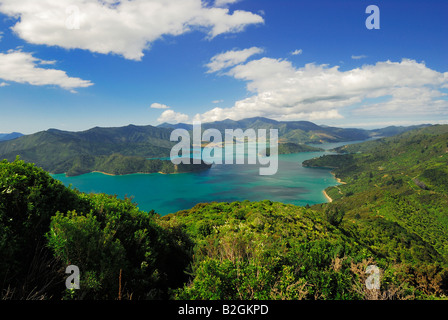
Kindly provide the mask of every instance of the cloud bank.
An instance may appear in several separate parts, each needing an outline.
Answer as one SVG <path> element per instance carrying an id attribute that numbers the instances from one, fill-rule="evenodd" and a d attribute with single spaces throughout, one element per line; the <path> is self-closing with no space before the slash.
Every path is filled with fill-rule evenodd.
<path id="1" fill-rule="evenodd" d="M 229 9 L 222 6 L 236 1 L 217 1 L 220 7 L 207 5 L 200 0 L 62 0 L 55 1 L 51 0 L 0 0 L 0 12 L 18 20 L 12 28 L 19 37 L 31 44 L 54 46 L 70 49 L 82 49 L 103 54 L 117 54 L 131 60 L 141 60 L 145 50 L 149 49 L 153 42 L 165 36 L 178 36 L 194 30 L 199 30 L 205 33 L 211 39 L 222 34 L 239 32 L 249 25 L 264 23 L 263 17 L 247 11 L 237 10 L 230 13 Z"/>
<path id="2" fill-rule="evenodd" d="M 428 68 L 424 63 L 409 59 L 404 59 L 400 62 L 384 61 L 341 72 L 339 66 L 308 64 L 299 68 L 294 67 L 289 60 L 264 58 L 237 65 L 231 68 L 225 75 L 247 82 L 247 91 L 251 96 L 236 102 L 232 108 L 214 108 L 204 113 L 195 115 L 194 120 L 205 122 L 223 120 L 228 118 L 236 120 L 249 117 L 262 116 L 280 120 L 314 120 L 343 118 L 343 111 L 350 106 L 355 106 L 352 113 L 379 117 L 390 116 L 405 117 L 419 115 L 448 115 L 448 105 L 447 94 L 441 89 L 448 88 L 448 72 L 442 73 Z"/>

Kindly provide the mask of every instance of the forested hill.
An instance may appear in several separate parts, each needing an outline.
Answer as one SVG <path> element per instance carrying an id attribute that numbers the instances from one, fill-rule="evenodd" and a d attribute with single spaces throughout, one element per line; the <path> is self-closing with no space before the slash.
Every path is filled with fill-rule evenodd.
<path id="1" fill-rule="evenodd" d="M 408 247 L 411 238 L 421 239 L 435 250 L 441 257 L 448 257 L 448 125 L 437 125 L 407 132 L 396 136 L 338 148 L 339 155 L 329 155 L 306 161 L 302 165 L 313 167 L 332 167 L 335 175 L 345 183 L 327 189 L 327 194 L 334 200 L 331 204 L 315 206 L 321 210 L 334 210 L 344 212 L 343 225 L 348 228 L 355 226 L 360 237 L 380 238 L 391 239 L 375 249 L 380 254 L 388 251 L 387 247 L 392 246 L 395 241 L 399 241 L 403 247 Z M 403 232 L 413 236 L 397 240 L 396 236 Z"/>
<path id="2" fill-rule="evenodd" d="M 0 158 L 12 161 L 18 156 L 23 160 L 33 163 L 52 173 L 66 173 L 70 175 L 75 175 L 93 171 L 100 171 L 112 174 L 121 174 L 141 172 L 174 172 L 175 168 L 169 161 L 149 160 L 145 158 L 167 157 L 173 144 L 170 140 L 170 130 L 148 126 L 138 126 L 130 125 L 125 127 L 109 128 L 93 128 L 89 130 L 80 132 L 71 132 L 51 129 L 0 143 Z"/>

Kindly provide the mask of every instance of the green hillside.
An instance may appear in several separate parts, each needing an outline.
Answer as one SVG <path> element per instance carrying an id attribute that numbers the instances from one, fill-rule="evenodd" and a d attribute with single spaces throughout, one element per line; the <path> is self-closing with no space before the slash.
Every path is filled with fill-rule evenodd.
<path id="1" fill-rule="evenodd" d="M 344 225 L 348 228 L 356 225 L 363 236 L 372 236 L 374 228 L 379 231 L 383 229 L 385 224 L 395 225 L 398 230 L 403 230 L 426 242 L 442 257 L 448 258 L 448 130 L 448 125 L 439 125 L 410 131 L 397 136 L 337 148 L 341 155 L 329 155 L 303 162 L 304 166 L 331 167 L 336 177 L 346 183 L 328 188 L 326 193 L 334 200 L 331 204 L 315 206 L 321 210 L 326 210 L 337 207 L 345 212 Z M 386 236 L 384 245 L 378 246 L 377 251 L 384 253 L 391 242 Z"/>
<path id="2" fill-rule="evenodd" d="M 72 176 L 97 171 L 112 174 L 149 173 L 160 172 L 171 173 L 200 170 L 210 168 L 204 164 L 200 165 L 190 165 L 176 166 L 167 160 L 146 159 L 150 158 L 169 157 L 170 151 L 174 143 L 170 141 L 170 130 L 148 126 L 135 126 L 131 125 L 126 127 L 110 128 L 95 128 L 81 132 L 69 132 L 52 129 L 34 134 L 21 137 L 14 140 L 0 143 L 0 158 L 12 161 L 18 156 L 23 160 L 34 164 L 52 173 L 65 173 Z"/>

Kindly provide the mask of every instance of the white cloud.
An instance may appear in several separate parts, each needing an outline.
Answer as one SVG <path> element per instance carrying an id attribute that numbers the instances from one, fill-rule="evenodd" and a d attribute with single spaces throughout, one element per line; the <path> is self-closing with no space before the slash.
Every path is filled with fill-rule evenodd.
<path id="1" fill-rule="evenodd" d="M 221 103 L 225 100 L 215 100 L 211 102 L 214 104 L 216 104 Z"/>
<path id="2" fill-rule="evenodd" d="M 4 87 L 9 86 L 9 84 L 5 82 L 1 82 L 0 85 L 0 87 Z"/>
<path id="3" fill-rule="evenodd" d="M 39 65 L 44 65 L 53 64 L 53 61 L 46 61 L 33 57 L 32 54 L 20 51 L 9 50 L 7 53 L 0 53 L 0 79 L 19 83 L 39 86 L 48 85 L 54 85 L 74 92 L 74 89 L 88 87 L 94 84 L 89 81 L 78 78 L 69 77 L 65 72 L 61 70 L 41 68 Z"/>
<path id="4" fill-rule="evenodd" d="M 206 66 L 208 69 L 207 73 L 211 73 L 215 72 L 220 71 L 226 68 L 232 67 L 241 63 L 244 63 L 247 59 L 256 54 L 263 52 L 263 49 L 256 47 L 240 50 L 233 50 L 218 54 L 211 58 L 210 62 Z"/>
<path id="5" fill-rule="evenodd" d="M 337 66 L 309 64 L 297 69 L 288 60 L 265 58 L 254 60 L 235 66 L 225 74 L 247 82 L 247 91 L 253 95 L 235 103 L 232 108 L 215 108 L 202 114 L 198 114 L 193 118 L 204 122 L 222 120 L 229 118 L 236 120 L 249 117 L 262 116 L 280 120 L 313 120 L 342 118 L 344 108 L 350 106 L 358 108 L 354 113 L 376 116 L 385 116 L 394 115 L 403 117 L 414 114 L 433 114 L 446 115 L 448 111 L 448 102 L 445 94 L 439 90 L 448 84 L 448 72 L 441 73 L 427 67 L 422 63 L 407 59 L 397 62 L 386 61 L 341 72 Z"/>
<path id="6" fill-rule="evenodd" d="M 160 123 L 166 123 L 164 122 L 171 123 L 178 123 L 182 122 L 184 123 L 189 121 L 189 116 L 185 114 L 179 113 L 172 110 L 165 110 L 157 120 Z"/>
<path id="7" fill-rule="evenodd" d="M 114 53 L 132 60 L 140 60 L 144 55 L 143 51 L 149 48 L 153 42 L 167 35 L 176 36 L 195 30 L 204 31 L 209 39 L 221 34 L 239 32 L 249 25 L 263 23 L 263 17 L 247 11 L 237 10 L 230 13 L 228 8 L 211 7 L 199 0 L 123 0 L 119 1 L 111 0 L 19 0 L 0 0 L 0 12 L 7 15 L 18 19 L 12 29 L 19 37 L 32 44 L 56 46 L 68 49 L 82 49 L 104 54 Z"/>
<path id="8" fill-rule="evenodd" d="M 169 109 L 170 107 L 166 105 L 158 103 L 155 103 L 151 104 L 150 108 L 159 109 Z"/>
<path id="9" fill-rule="evenodd" d="M 357 60 L 367 58 L 367 56 L 365 55 L 361 55 L 355 56 L 357 55 L 352 55 L 351 58 L 355 60 Z"/>
<path id="10" fill-rule="evenodd" d="M 425 86 L 421 87 L 400 87 L 396 88 L 390 92 L 390 97 L 387 101 L 365 105 L 354 112 L 355 114 L 372 115 L 386 114 L 389 116 L 395 116 L 402 117 L 403 115 L 410 116 L 443 115 L 445 119 L 448 115 L 448 100 L 442 99 L 447 96 L 447 95 L 437 90 Z"/>
<path id="11" fill-rule="evenodd" d="M 215 0 L 215 6 L 218 7 L 224 7 L 237 2 L 241 0 Z"/>
<path id="12" fill-rule="evenodd" d="M 292 52 L 290 53 L 293 55 L 300 55 L 304 52 L 303 51 L 302 49 L 297 49 Z"/>

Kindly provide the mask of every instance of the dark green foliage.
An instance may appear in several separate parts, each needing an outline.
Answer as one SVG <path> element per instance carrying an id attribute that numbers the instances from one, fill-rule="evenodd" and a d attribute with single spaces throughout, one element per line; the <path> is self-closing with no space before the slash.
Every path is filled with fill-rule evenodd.
<path id="1" fill-rule="evenodd" d="M 383 298 L 405 298 L 410 296 L 423 298 L 427 295 L 444 294 L 443 281 L 447 281 L 447 268 L 438 267 L 432 274 L 435 291 L 425 284 L 425 290 L 418 289 L 421 284 L 414 278 L 404 285 L 401 281 L 404 275 L 395 270 L 401 266 L 410 267 L 415 260 L 420 261 L 412 268 L 420 268 L 420 276 L 429 276 L 421 266 L 431 267 L 440 256 L 427 244 L 395 223 L 379 220 L 372 222 L 373 228 L 367 230 L 354 225 L 342 228 L 343 208 L 331 208 L 322 214 L 303 208 L 267 201 L 255 202 L 245 202 L 200 204 L 191 209 L 161 217 L 165 220 L 185 224 L 188 232 L 196 243 L 194 262 L 191 267 L 192 280 L 181 289 L 177 291 L 177 299 L 369 299 L 371 293 L 364 289 L 365 271 L 368 264 L 378 264 L 388 276 L 382 279 Z M 376 238 L 375 234 L 381 235 L 381 239 Z"/>
<path id="2" fill-rule="evenodd" d="M 64 264 L 76 264 L 85 274 L 81 283 L 82 289 L 79 294 L 82 298 L 97 299 L 117 299 L 119 290 L 119 281 L 120 269 L 122 273 L 122 293 L 128 297 L 132 294 L 133 299 L 166 298 L 168 288 L 179 286 L 186 280 L 183 272 L 189 261 L 189 241 L 178 227 L 173 225 L 163 228 L 156 223 L 156 219 L 153 213 L 148 214 L 138 210 L 129 199 L 123 201 L 109 195 L 80 195 L 90 202 L 91 209 L 90 213 L 82 214 L 71 212 L 64 214 L 59 213 L 52 218 L 51 229 L 48 233 L 49 245 Z"/>
<path id="3" fill-rule="evenodd" d="M 447 173 L 448 155 L 446 145 L 448 138 L 448 126 L 432 126 L 426 128 L 410 131 L 397 136 L 338 148 L 341 155 L 326 156 L 307 161 L 307 166 L 332 167 L 335 175 L 346 183 L 328 189 L 327 193 L 336 201 L 325 205 L 316 205 L 311 208 L 325 212 L 342 208 L 345 212 L 345 216 L 339 228 L 358 239 L 377 255 L 392 261 L 419 269 L 418 274 L 421 279 L 432 278 L 437 284 L 437 292 L 446 280 L 446 271 L 448 252 L 448 186 Z M 440 264 L 444 266 L 439 273 L 430 275 L 428 270 L 436 270 Z M 418 281 L 414 277 L 413 286 Z"/>
<path id="4" fill-rule="evenodd" d="M 341 223 L 345 214 L 344 211 L 336 206 L 332 206 L 327 208 L 326 208 L 324 213 L 328 222 L 332 225 L 336 227 L 338 227 Z"/>
<path id="5" fill-rule="evenodd" d="M 50 219 L 58 211 L 69 211 L 86 207 L 86 202 L 79 198 L 75 192 L 67 188 L 60 182 L 54 179 L 46 172 L 32 165 L 16 159 L 12 164 L 5 161 L 0 162 L 0 285 L 9 284 L 15 288 L 19 283 L 27 287 L 23 290 L 34 290 L 34 286 L 44 285 L 40 283 L 34 283 L 26 277 L 28 273 L 33 272 L 29 270 L 39 268 L 42 261 L 37 261 L 43 256 L 49 255 L 46 251 L 44 235 L 49 229 Z"/>
<path id="6" fill-rule="evenodd" d="M 434 189 L 446 190 L 448 185 L 448 167 L 445 165 L 441 166 L 439 166 L 432 168 L 424 170 L 420 177 L 426 181 L 431 185 L 432 185 Z M 421 182 L 419 183 L 422 184 L 426 187 L 422 187 L 425 189 L 429 189 L 426 185 Z"/>
<path id="7" fill-rule="evenodd" d="M 329 189 L 328 194 L 336 201 L 329 205 L 330 207 L 338 205 L 345 208 L 347 217 L 353 217 L 357 214 L 362 217 L 367 218 L 374 216 L 394 221 L 410 233 L 414 233 L 431 246 L 442 256 L 448 256 L 448 187 L 447 172 L 448 156 L 446 145 L 448 138 L 448 126 L 441 126 L 437 125 L 406 132 L 398 136 L 371 141 L 339 148 L 338 151 L 345 153 L 340 155 L 325 156 L 305 162 L 307 166 L 324 166 L 334 168 L 335 175 L 347 183 Z M 365 224 L 363 219 L 357 219 L 359 224 L 366 228 L 371 228 L 371 222 Z"/>
<path id="8" fill-rule="evenodd" d="M 122 275 L 121 296 L 134 299 L 157 298 L 167 298 L 170 289 L 181 286 L 186 280 L 185 270 L 190 260 L 191 242 L 180 226 L 170 223 L 158 223 L 158 214 L 139 211 L 130 199 L 119 200 L 115 197 L 102 194 L 85 194 L 69 189 L 41 169 L 16 159 L 12 164 L 6 161 L 0 162 L 0 264 L 1 294 L 13 299 L 28 298 L 61 298 L 65 289 L 65 267 L 70 264 L 77 265 L 82 273 L 81 288 L 74 297 L 88 299 L 116 299 L 119 295 L 119 284 L 120 270 Z"/>
<path id="9" fill-rule="evenodd" d="M 303 208 L 264 201 L 255 203 L 250 202 L 220 203 L 196 206 L 192 209 L 163 217 L 165 220 L 185 223 L 189 234 L 196 240 L 195 261 L 192 266 L 193 282 L 178 291 L 178 298 L 183 299 L 351 299 L 359 297 L 352 287 L 356 278 L 350 271 L 350 263 L 360 262 L 371 254 L 327 222 L 324 216 Z M 343 270 L 335 270 L 334 261 L 347 255 L 351 256 L 343 264 Z M 204 233 L 203 225 L 207 225 L 207 232 Z M 199 228 L 196 221 L 200 221 Z"/>
<path id="10" fill-rule="evenodd" d="M 354 156 L 350 154 L 344 155 L 327 155 L 305 161 L 301 164 L 306 167 L 311 167 L 332 168 L 330 169 L 337 168 L 343 166 L 347 171 L 351 169 L 355 164 Z"/>

